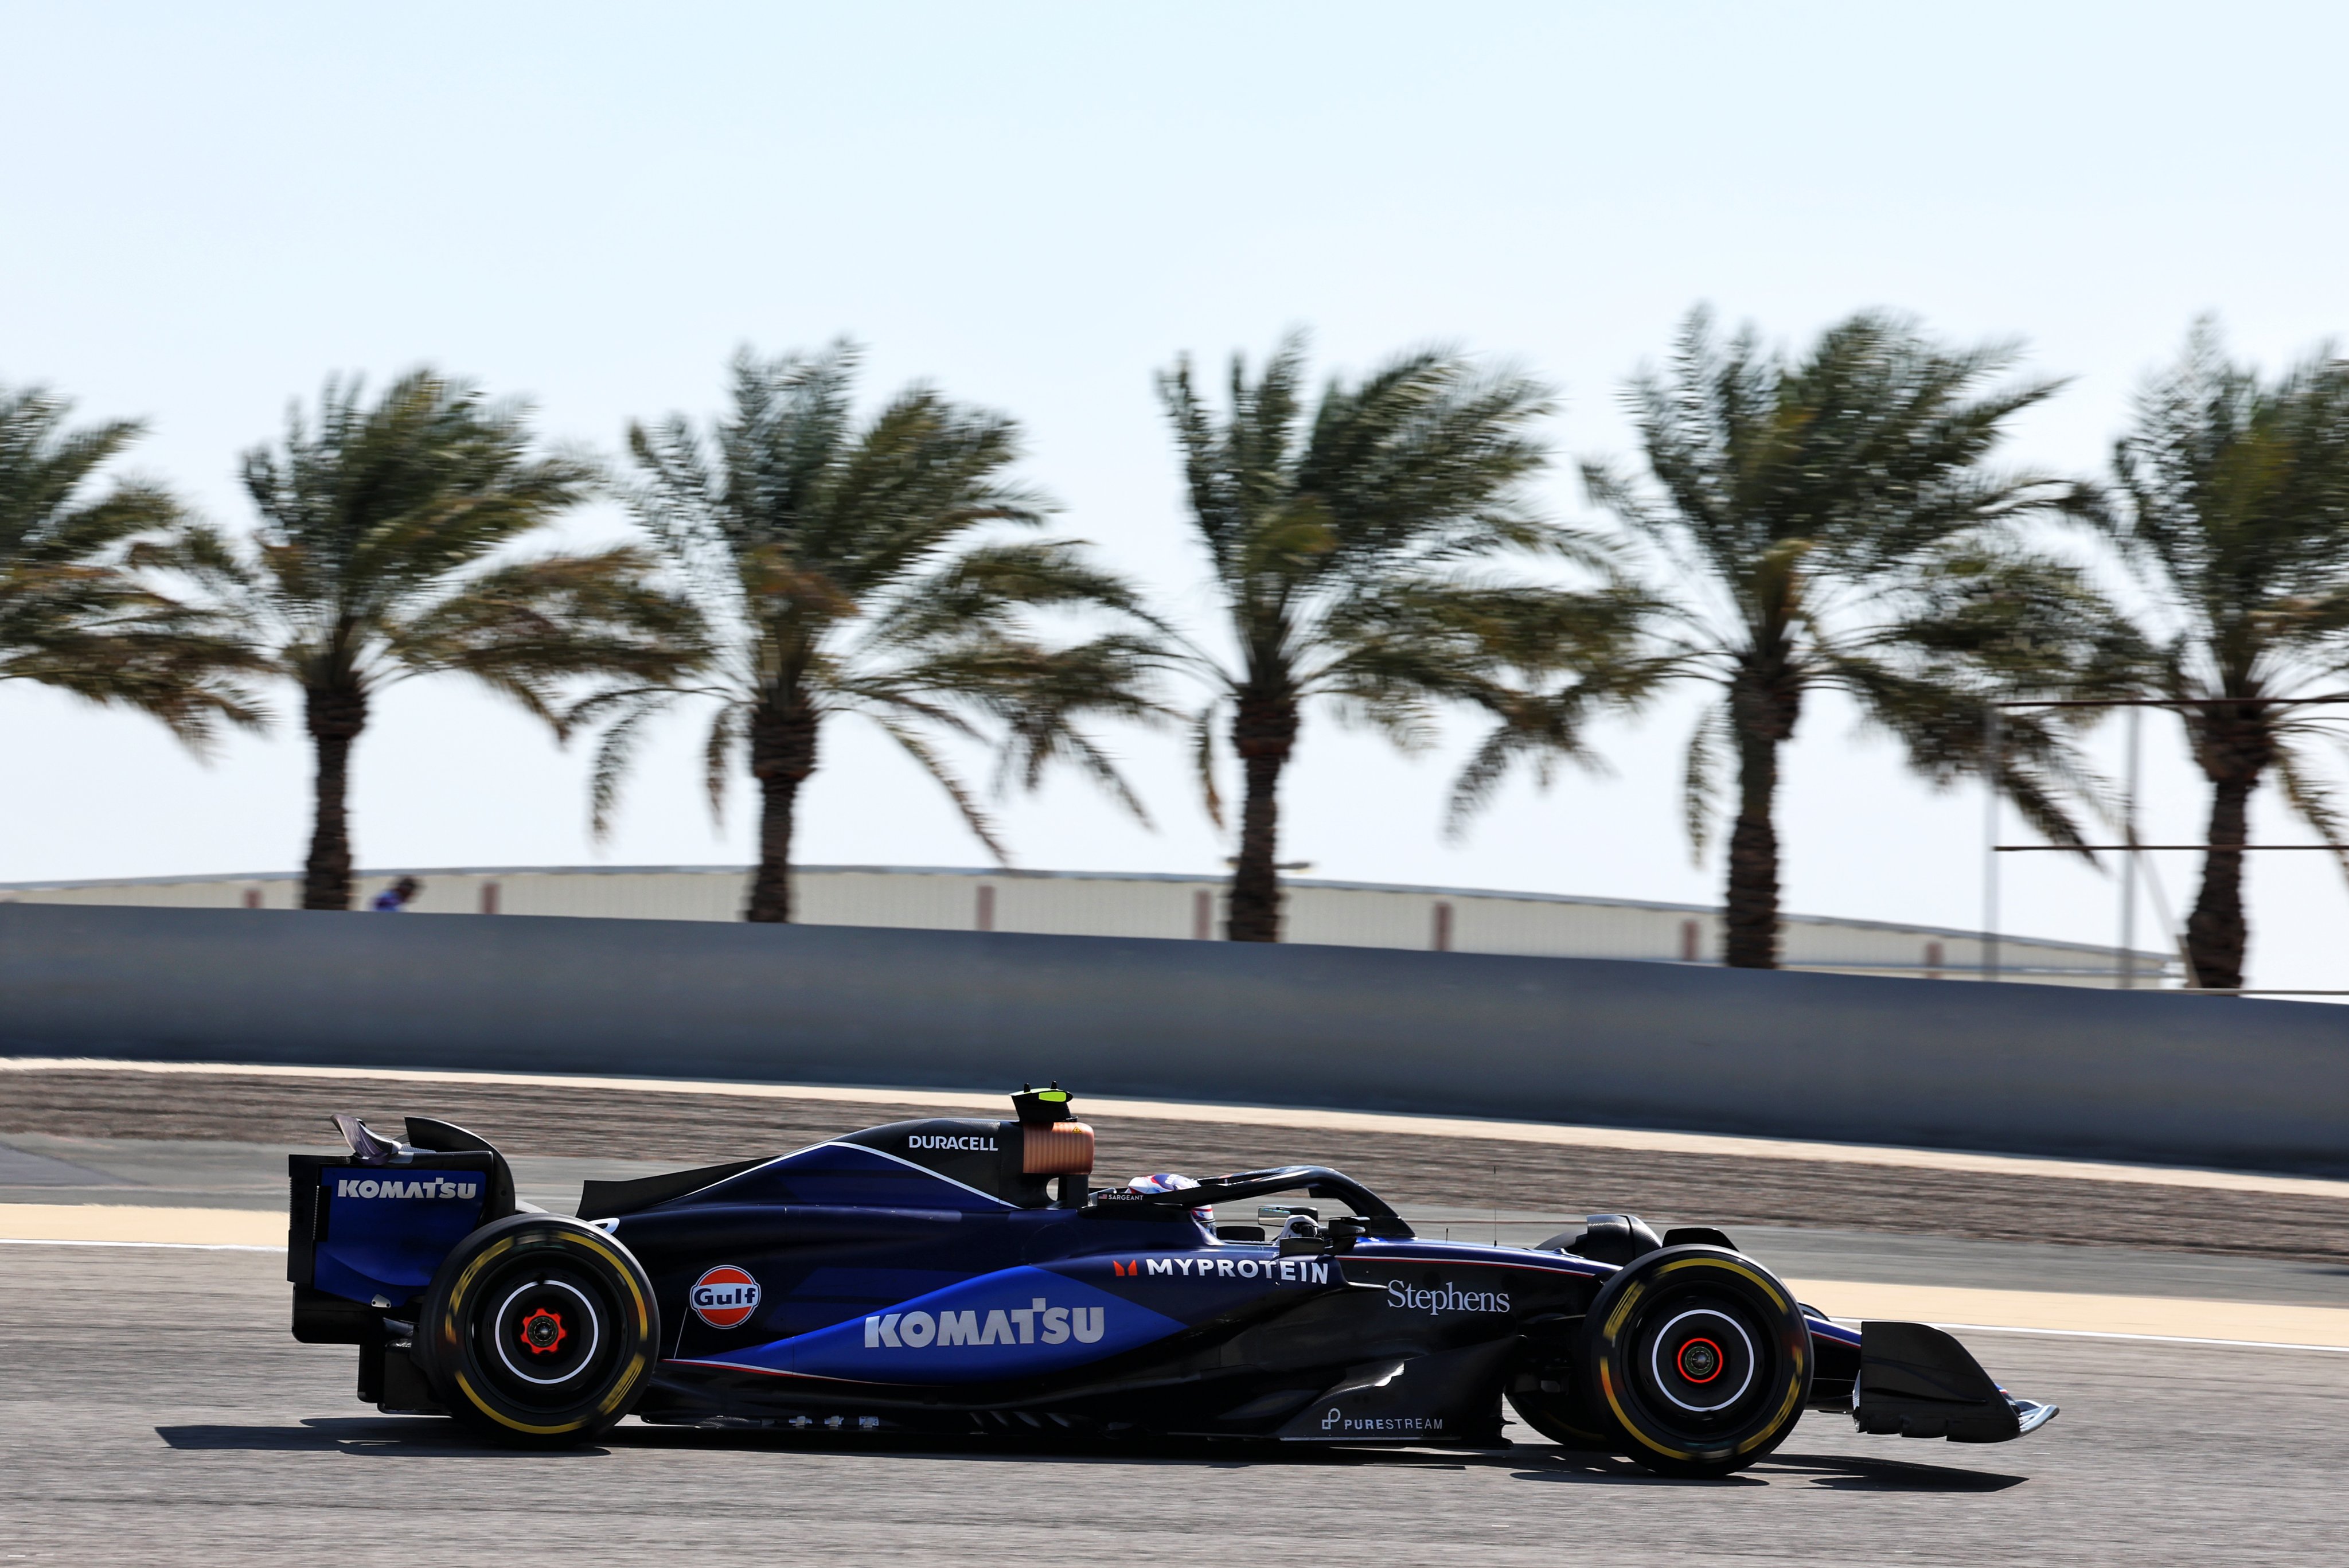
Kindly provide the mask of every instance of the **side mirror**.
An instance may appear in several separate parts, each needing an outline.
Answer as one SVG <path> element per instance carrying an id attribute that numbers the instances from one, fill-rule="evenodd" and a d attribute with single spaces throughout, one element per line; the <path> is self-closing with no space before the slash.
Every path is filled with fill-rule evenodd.
<path id="1" fill-rule="evenodd" d="M 1347 1215 L 1335 1218 L 1328 1222 L 1325 1231 L 1333 1251 L 1342 1253 L 1351 1251 L 1356 1242 L 1370 1232 L 1367 1221 L 1356 1216 Z"/>

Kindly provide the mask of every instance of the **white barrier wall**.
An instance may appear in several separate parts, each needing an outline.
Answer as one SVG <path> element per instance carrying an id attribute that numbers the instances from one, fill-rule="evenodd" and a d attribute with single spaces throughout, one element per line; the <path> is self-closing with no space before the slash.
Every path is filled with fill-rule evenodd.
<path id="1" fill-rule="evenodd" d="M 2349 1008 L 2165 992 L 1756 971 L 1706 965 L 1372 949 L 707 921 L 410 918 L 20 904 L 0 906 L 0 1054 L 691 1077 L 973 1090 L 1056 1079 L 1081 1094 L 1526 1119 L 2337 1174 L 2349 1173 Z"/>
<path id="2" fill-rule="evenodd" d="M 1706 963 L 1715 961 L 1723 936 L 1713 908 L 1535 894 L 1294 879 L 1286 883 L 1286 938 L 1296 944 Z M 810 925 L 1193 940 L 1221 937 L 1226 888 L 1221 879 L 1168 875 L 810 866 L 794 874 L 798 919 Z M 359 874 L 361 903 L 405 875 L 424 884 L 414 912 L 721 921 L 740 919 L 749 873 L 741 867 L 623 867 L 394 868 Z M 1927 978 L 1976 978 L 1983 966 L 1982 943 L 1974 932 L 1797 915 L 1785 917 L 1783 956 L 1788 969 Z M 300 877 L 278 875 L 0 886 L 0 901 L 190 908 L 298 908 Z M 2010 937 L 2000 940 L 2001 977 L 2044 983 L 2115 986 L 2121 977 L 2117 952 L 2109 947 Z M 2157 985 L 2175 980 L 2175 956 L 2139 951 L 2131 967 L 2137 984 Z"/>

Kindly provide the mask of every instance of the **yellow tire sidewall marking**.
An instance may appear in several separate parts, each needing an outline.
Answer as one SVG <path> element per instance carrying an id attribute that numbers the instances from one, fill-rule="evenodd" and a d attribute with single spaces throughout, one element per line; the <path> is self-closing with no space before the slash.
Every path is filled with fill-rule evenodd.
<path id="1" fill-rule="evenodd" d="M 513 1239 L 510 1236 L 501 1239 L 472 1260 L 460 1276 L 450 1295 L 439 1330 L 445 1344 L 454 1350 L 461 1346 L 462 1338 L 458 1326 L 464 1297 L 470 1290 L 477 1274 L 492 1261 L 513 1248 Z"/>

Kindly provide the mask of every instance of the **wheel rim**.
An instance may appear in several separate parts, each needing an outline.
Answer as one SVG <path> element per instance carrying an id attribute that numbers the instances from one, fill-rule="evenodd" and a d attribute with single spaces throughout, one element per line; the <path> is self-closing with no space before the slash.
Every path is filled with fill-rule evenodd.
<path id="1" fill-rule="evenodd" d="M 1771 1332 L 1754 1306 L 1733 1292 L 1699 1284 L 1659 1293 L 1630 1326 L 1619 1361 L 1630 1400 L 1658 1436 L 1703 1449 L 1730 1441 L 1759 1417 L 1782 1377 L 1781 1355 Z"/>
<path id="2" fill-rule="evenodd" d="M 1729 1416 L 1753 1391 L 1762 1366 L 1755 1329 L 1741 1320 L 1744 1316 L 1720 1303 L 1705 1302 L 1685 1306 L 1668 1316 L 1648 1339 L 1645 1383 L 1678 1411 L 1709 1420 Z"/>
<path id="3" fill-rule="evenodd" d="M 599 1282 L 580 1269 L 554 1261 L 519 1261 L 481 1293 L 485 1308 L 473 1322 L 473 1361 L 498 1394 L 522 1407 L 562 1410 L 576 1404 L 596 1386 L 611 1364 L 616 1306 Z"/>
<path id="4" fill-rule="evenodd" d="M 525 1384 L 549 1390 L 572 1382 L 595 1364 L 604 1336 L 603 1316 L 589 1295 L 569 1281 L 551 1276 L 523 1281 L 509 1291 L 492 1317 L 491 1339 L 504 1374 Z"/>

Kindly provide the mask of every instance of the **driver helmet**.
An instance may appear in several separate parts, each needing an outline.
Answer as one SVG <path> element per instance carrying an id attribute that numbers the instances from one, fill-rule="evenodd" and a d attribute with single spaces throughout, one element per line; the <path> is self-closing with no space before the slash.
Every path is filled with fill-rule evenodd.
<path id="1" fill-rule="evenodd" d="M 1175 1173 L 1157 1173 L 1133 1178 L 1127 1185 L 1127 1190 L 1141 1193 L 1165 1192 L 1195 1188 L 1200 1185 L 1195 1179 Z M 1190 1210 L 1193 1218 L 1202 1224 L 1212 1228 L 1215 1222 L 1213 1206 L 1209 1205 Z"/>

